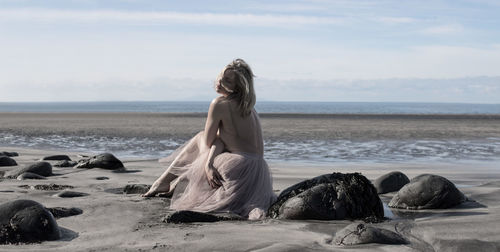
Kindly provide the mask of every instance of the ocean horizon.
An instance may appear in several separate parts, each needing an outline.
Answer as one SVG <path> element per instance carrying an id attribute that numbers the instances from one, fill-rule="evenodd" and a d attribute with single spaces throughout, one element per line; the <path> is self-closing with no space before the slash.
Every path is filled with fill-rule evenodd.
<path id="1" fill-rule="evenodd" d="M 453 103 L 434 103 L 412 102 L 323 102 L 281 101 L 260 101 L 254 106 L 259 113 L 309 114 L 481 114 L 496 115 L 500 114 L 500 104 Z M 46 113 L 68 113 L 113 112 L 134 112 L 157 113 L 206 113 L 210 103 L 209 101 L 98 101 L 94 102 L 0 102 L 0 112 L 23 112 Z"/>

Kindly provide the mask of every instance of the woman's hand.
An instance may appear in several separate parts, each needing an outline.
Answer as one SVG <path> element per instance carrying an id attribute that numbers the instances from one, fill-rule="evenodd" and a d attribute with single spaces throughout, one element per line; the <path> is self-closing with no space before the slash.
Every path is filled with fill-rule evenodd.
<path id="1" fill-rule="evenodd" d="M 212 164 L 207 164 L 205 168 L 205 172 L 207 177 L 208 183 L 212 188 L 217 188 L 221 186 L 222 186 L 222 181 L 224 181 L 224 180 L 218 171 L 214 168 Z"/>

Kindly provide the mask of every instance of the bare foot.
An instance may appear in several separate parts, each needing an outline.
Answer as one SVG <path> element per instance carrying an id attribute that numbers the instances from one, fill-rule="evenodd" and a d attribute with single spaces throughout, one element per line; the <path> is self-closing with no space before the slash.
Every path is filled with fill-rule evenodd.
<path id="1" fill-rule="evenodd" d="M 154 197 L 156 194 L 163 193 L 167 192 L 168 194 L 170 191 L 170 183 L 164 183 L 156 181 L 155 181 L 149 190 L 145 193 L 140 196 L 145 197 Z"/>

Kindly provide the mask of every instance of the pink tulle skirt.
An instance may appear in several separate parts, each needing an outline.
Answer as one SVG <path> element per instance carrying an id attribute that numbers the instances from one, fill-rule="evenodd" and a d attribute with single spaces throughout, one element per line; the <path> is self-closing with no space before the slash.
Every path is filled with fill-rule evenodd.
<path id="1" fill-rule="evenodd" d="M 265 217 L 267 210 L 276 199 L 276 196 L 272 188 L 272 180 L 268 165 L 262 155 L 250 153 L 233 153 L 225 152 L 216 156 L 213 164 L 224 180 L 221 187 L 214 189 L 208 183 L 204 169 L 204 165 L 208 157 L 209 152 L 208 148 L 201 147 L 201 134 L 199 134 L 173 154 L 183 153 L 182 161 L 174 166 L 173 173 L 179 176 L 173 183 L 176 187 L 171 202 L 170 208 L 176 210 L 188 210 L 204 212 L 231 212 L 249 219 L 259 219 Z M 183 152 L 182 148 L 189 148 Z"/>

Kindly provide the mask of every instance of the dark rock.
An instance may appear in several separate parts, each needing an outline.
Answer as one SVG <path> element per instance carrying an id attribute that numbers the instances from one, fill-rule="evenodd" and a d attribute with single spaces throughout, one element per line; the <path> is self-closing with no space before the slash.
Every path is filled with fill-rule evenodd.
<path id="1" fill-rule="evenodd" d="M 126 185 L 123 190 L 123 193 L 126 194 L 143 194 L 147 192 L 149 190 L 150 186 L 151 185 L 141 184 L 129 184 L 131 185 Z"/>
<path id="2" fill-rule="evenodd" d="M 372 243 L 387 244 L 406 244 L 409 242 L 399 234 L 388 230 L 374 227 L 359 223 L 354 223 L 349 225 L 343 229 L 337 232 L 334 238 L 335 244 L 340 245 L 351 245 Z"/>
<path id="3" fill-rule="evenodd" d="M 31 185 L 23 185 L 19 186 L 19 187 L 27 189 L 39 190 L 52 191 L 68 189 L 71 189 L 75 187 L 68 185 L 61 185 L 55 184 L 51 183 L 53 184 L 47 184 Z"/>
<path id="4" fill-rule="evenodd" d="M 11 157 L 19 156 L 20 155 L 16 152 L 10 152 L 2 151 L 1 153 L 0 151 L 0 156 L 4 156 Z"/>
<path id="5" fill-rule="evenodd" d="M 52 167 L 50 163 L 43 161 L 42 161 L 30 165 L 25 167 L 19 168 L 5 173 L 4 177 L 9 178 L 16 178 L 20 175 L 26 172 L 28 172 L 36 174 L 43 176 L 49 176 L 53 175 L 52 171 Z"/>
<path id="6" fill-rule="evenodd" d="M 398 192 L 389 203 L 388 206 L 393 208 L 414 209 L 442 209 L 452 207 L 466 201 L 464 194 L 457 189 L 454 184 L 445 178 L 437 175 L 423 174 L 414 178 L 402 188 Z"/>
<path id="7" fill-rule="evenodd" d="M 205 213 L 185 210 L 181 211 L 177 211 L 173 213 L 168 215 L 164 220 L 164 222 L 171 223 L 182 223 L 205 222 L 211 222 L 226 221 L 230 221 L 243 220 L 243 218 L 237 215 L 228 213 L 218 214 Z"/>
<path id="8" fill-rule="evenodd" d="M 54 196 L 64 198 L 65 198 L 81 197 L 86 196 L 90 194 L 80 192 L 72 191 L 62 191 L 52 196 Z"/>
<path id="9" fill-rule="evenodd" d="M 404 174 L 398 171 L 394 171 L 381 176 L 374 181 L 374 185 L 378 193 L 379 194 L 383 194 L 385 193 L 398 191 L 400 189 L 410 181 L 408 177 Z"/>
<path id="10" fill-rule="evenodd" d="M 277 201 L 268 209 L 268 215 L 273 218 L 296 219 L 315 219 L 322 220 L 345 219 L 358 219 L 365 218 L 373 220 L 378 220 L 382 219 L 384 215 L 382 203 L 376 192 L 376 190 L 367 178 L 358 173 L 351 173 L 347 174 L 337 173 L 332 173 L 319 176 L 312 179 L 301 182 L 284 190 L 278 197 Z"/>
<path id="11" fill-rule="evenodd" d="M 55 219 L 61 218 L 78 215 L 82 214 L 83 212 L 84 211 L 79 208 L 74 208 L 76 207 L 69 208 L 59 207 L 56 207 L 52 208 L 46 208 L 47 210 L 51 212 Z"/>
<path id="12" fill-rule="evenodd" d="M 97 177 L 94 179 L 99 180 L 108 180 L 109 178 L 110 177 L 100 176 L 102 177 Z"/>
<path id="13" fill-rule="evenodd" d="M 71 161 L 70 157 L 66 155 L 50 155 L 52 156 L 47 156 L 41 159 L 44 160 L 64 160 Z"/>
<path id="14" fill-rule="evenodd" d="M 58 225 L 53 216 L 44 206 L 37 202 L 30 200 L 15 200 L 0 205 L 0 244 L 21 243 L 25 243 L 38 242 L 48 240 L 56 240 L 60 238 L 60 233 Z"/>
<path id="15" fill-rule="evenodd" d="M 113 170 L 119 169 L 123 169 L 124 167 L 122 162 L 113 155 L 109 153 L 104 153 L 92 157 L 90 158 L 83 159 L 78 161 L 78 164 L 73 168 L 99 168 Z"/>
<path id="16" fill-rule="evenodd" d="M 16 166 L 17 164 L 17 162 L 13 159 L 7 156 L 0 156 L 0 166 Z"/>
<path id="17" fill-rule="evenodd" d="M 57 162 L 52 166 L 56 167 L 72 167 L 76 165 L 78 163 L 75 161 L 62 160 L 58 162 Z"/>
<path id="18" fill-rule="evenodd" d="M 34 173 L 29 172 L 25 172 L 23 173 L 17 177 L 17 180 L 36 179 L 46 179 L 45 177 Z"/>

